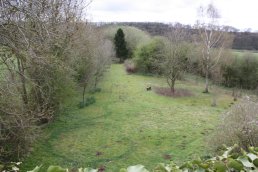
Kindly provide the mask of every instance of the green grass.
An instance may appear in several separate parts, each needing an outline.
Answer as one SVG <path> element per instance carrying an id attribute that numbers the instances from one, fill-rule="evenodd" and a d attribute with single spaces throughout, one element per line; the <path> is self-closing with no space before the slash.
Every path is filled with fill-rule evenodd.
<path id="1" fill-rule="evenodd" d="M 232 49 L 233 55 L 235 55 L 235 57 L 239 58 L 243 57 L 243 56 L 245 53 L 249 53 L 253 55 L 253 56 L 258 58 L 258 51 L 244 50 L 236 50 Z"/>
<path id="2" fill-rule="evenodd" d="M 105 75 L 103 80 L 100 84 L 102 91 L 94 95 L 96 99 L 96 103 L 83 109 L 79 109 L 75 106 L 70 107 L 65 113 L 61 113 L 54 122 L 44 129 L 42 138 L 35 144 L 34 149 L 30 156 L 25 159 L 22 166 L 23 171 L 31 169 L 37 165 L 43 165 L 44 169 L 50 165 L 60 165 L 64 167 L 91 167 L 95 168 L 105 164 L 107 171 L 116 171 L 121 168 L 141 163 L 150 169 L 158 163 L 169 161 L 162 158 L 166 154 L 171 155 L 172 159 L 177 162 L 183 162 L 195 156 L 202 156 L 208 154 L 208 150 L 205 146 L 206 137 L 211 134 L 214 128 L 218 123 L 220 115 L 229 105 L 233 101 L 229 94 L 224 94 L 228 91 L 216 87 L 216 91 L 221 93 L 217 95 L 218 99 L 218 107 L 211 107 L 212 94 L 205 94 L 201 93 L 203 89 L 203 83 L 192 81 L 182 81 L 177 83 L 177 88 L 185 88 L 191 90 L 195 96 L 180 98 L 173 98 L 161 96 L 146 90 L 146 85 L 166 86 L 164 78 L 136 75 L 127 75 L 124 70 L 122 65 L 114 64 Z M 101 152 L 101 155 L 96 156 L 96 152 Z"/>

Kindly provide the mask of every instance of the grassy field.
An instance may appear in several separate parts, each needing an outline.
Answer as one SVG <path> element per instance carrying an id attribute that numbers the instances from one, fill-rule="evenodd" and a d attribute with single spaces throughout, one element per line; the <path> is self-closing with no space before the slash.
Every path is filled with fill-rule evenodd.
<path id="1" fill-rule="evenodd" d="M 245 53 L 249 53 L 253 55 L 253 56 L 258 58 L 258 51 L 244 50 L 234 50 L 233 48 L 232 53 L 233 51 L 233 55 L 235 55 L 235 57 L 239 58 L 240 57 L 241 58 Z"/>
<path id="2" fill-rule="evenodd" d="M 233 99 L 227 91 L 220 88 L 216 88 L 218 103 L 218 107 L 211 107 L 212 94 L 205 94 L 201 93 L 203 89 L 203 83 L 192 81 L 182 81 L 177 83 L 177 87 L 188 89 L 192 91 L 193 97 L 175 98 L 166 97 L 155 94 L 153 91 L 146 91 L 146 86 L 151 85 L 162 86 L 166 86 L 165 79 L 148 76 L 134 75 L 126 74 L 122 65 L 115 64 L 109 69 L 100 85 L 102 91 L 99 93 L 95 93 L 96 103 L 83 109 L 78 109 L 75 105 L 68 108 L 66 112 L 59 115 L 56 120 L 47 127 L 42 134 L 42 138 L 35 145 L 32 154 L 23 162 L 22 171 L 31 169 L 37 165 L 41 165 L 45 168 L 49 165 L 60 165 L 64 167 L 85 167 L 89 166 L 95 168 L 104 165 L 107 171 L 116 171 L 121 168 L 141 163 L 148 168 L 151 168 L 160 162 L 168 162 L 165 157 L 169 157 L 176 162 L 183 162 L 193 157 L 207 155 L 208 151 L 205 147 L 205 141 L 212 132 L 219 120 L 220 114 L 226 110 Z"/>

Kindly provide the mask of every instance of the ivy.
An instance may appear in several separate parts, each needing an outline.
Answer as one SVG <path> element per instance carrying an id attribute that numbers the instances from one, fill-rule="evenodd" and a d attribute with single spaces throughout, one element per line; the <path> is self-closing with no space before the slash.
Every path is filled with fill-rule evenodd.
<path id="1" fill-rule="evenodd" d="M 258 148 L 250 147 L 248 152 L 241 149 L 236 145 L 235 146 L 226 148 L 225 152 L 221 156 L 217 156 L 207 160 L 196 159 L 191 161 L 189 161 L 180 166 L 176 165 L 172 160 L 170 164 L 165 164 L 161 163 L 157 165 L 154 169 L 149 171 L 142 165 L 129 166 L 128 168 L 123 168 L 118 172 L 258 172 Z M 0 171 L 11 172 L 20 172 L 17 166 L 21 163 L 11 163 L 4 165 L 0 163 Z M 47 172 L 70 172 L 70 171 L 59 166 L 50 166 L 47 170 Z M 99 169 L 85 168 L 80 168 L 75 172 L 99 172 Z M 37 166 L 32 170 L 27 172 L 39 172 L 42 166 Z"/>

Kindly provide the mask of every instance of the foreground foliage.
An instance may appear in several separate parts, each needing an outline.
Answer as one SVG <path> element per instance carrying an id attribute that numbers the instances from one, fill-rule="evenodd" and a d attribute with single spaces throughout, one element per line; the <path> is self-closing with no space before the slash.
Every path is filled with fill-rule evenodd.
<path id="1" fill-rule="evenodd" d="M 258 170 L 258 148 L 250 147 L 248 153 L 242 149 L 239 152 L 239 148 L 236 144 L 235 146 L 227 148 L 223 155 L 214 157 L 210 159 L 206 160 L 197 159 L 187 162 L 183 165 L 179 166 L 172 162 L 169 164 L 160 163 L 151 171 L 156 172 L 235 172 L 239 171 L 250 172 L 254 172 Z M 47 172 L 70 172 L 96 172 L 105 171 L 105 166 L 98 169 L 86 168 L 82 168 L 69 170 L 58 166 L 50 166 L 47 170 Z M 136 165 L 134 166 L 130 166 L 126 169 L 124 168 L 120 169 L 120 172 L 149 172 L 144 166 L 140 165 Z M 18 167 L 19 163 L 13 163 L 5 166 L 0 164 L 0 170 L 13 171 L 19 171 Z M 39 172 L 42 166 L 36 166 L 33 170 L 28 172 Z"/>

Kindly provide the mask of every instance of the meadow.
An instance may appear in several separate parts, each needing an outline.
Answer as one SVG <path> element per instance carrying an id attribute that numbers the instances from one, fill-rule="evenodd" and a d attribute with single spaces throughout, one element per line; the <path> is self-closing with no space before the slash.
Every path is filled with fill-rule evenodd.
<path id="1" fill-rule="evenodd" d="M 251 54 L 253 56 L 258 58 L 258 51 L 244 50 L 234 50 L 233 48 L 232 53 L 235 57 L 239 58 L 243 57 L 244 54 Z"/>
<path id="2" fill-rule="evenodd" d="M 45 128 L 41 137 L 34 146 L 32 153 L 24 160 L 22 167 L 22 171 L 33 169 L 37 165 L 43 165 L 42 172 L 47 166 L 56 164 L 66 167 L 98 167 L 105 166 L 107 171 L 116 171 L 121 168 L 140 163 L 144 165 L 148 168 L 152 168 L 159 162 L 168 162 L 170 159 L 179 163 L 184 162 L 194 157 L 209 155 L 209 150 L 206 143 L 219 121 L 221 115 L 229 106 L 232 102 L 232 98 L 229 91 L 218 87 L 210 89 L 217 92 L 217 106 L 212 108 L 211 103 L 213 94 L 202 94 L 203 83 L 188 79 L 178 82 L 176 87 L 191 90 L 193 95 L 190 97 L 172 98 L 159 95 L 152 91 L 146 91 L 146 86 L 166 86 L 165 79 L 157 77 L 127 74 L 124 69 L 123 65 L 113 64 L 110 69 L 106 72 L 104 78 L 100 84 L 101 92 L 95 93 L 96 103 L 87 107 L 80 109 L 74 104 L 67 108 L 65 112 L 59 114 L 54 121 Z"/>

